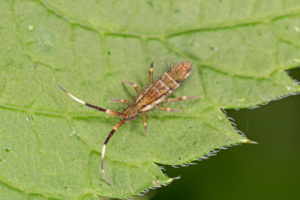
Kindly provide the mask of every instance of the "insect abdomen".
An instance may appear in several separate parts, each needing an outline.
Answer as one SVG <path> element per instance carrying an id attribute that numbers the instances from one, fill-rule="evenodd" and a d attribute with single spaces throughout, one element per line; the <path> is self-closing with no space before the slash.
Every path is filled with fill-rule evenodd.
<path id="1" fill-rule="evenodd" d="M 168 87 L 170 91 L 169 90 L 168 95 L 170 95 L 172 91 L 174 91 L 180 84 L 180 82 L 184 81 L 189 75 L 192 67 L 191 63 L 186 62 L 182 62 L 172 67 L 168 72 L 163 74 L 160 78 L 160 80 L 164 85 Z"/>
<path id="2" fill-rule="evenodd" d="M 181 63 L 180 63 L 171 68 L 168 72 L 168 75 L 174 80 L 178 83 L 179 83 L 185 80 L 189 75 L 191 70 L 192 64 L 188 62 L 183 62 Z"/>

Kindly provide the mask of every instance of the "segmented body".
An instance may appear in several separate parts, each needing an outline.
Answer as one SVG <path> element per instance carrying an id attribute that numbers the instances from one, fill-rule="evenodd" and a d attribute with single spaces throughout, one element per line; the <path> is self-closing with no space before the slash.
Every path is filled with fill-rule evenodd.
<path id="1" fill-rule="evenodd" d="M 134 87 L 139 96 L 138 96 L 136 100 L 132 105 L 128 100 L 122 99 L 113 100 L 110 102 L 120 102 L 124 103 L 129 106 L 122 111 L 124 112 L 118 112 L 103 108 L 83 101 L 74 96 L 59 85 L 57 86 L 60 88 L 69 96 L 76 101 L 84 105 L 102 112 L 115 116 L 122 118 L 113 128 L 107 137 L 102 148 L 101 163 L 101 169 L 108 181 L 112 184 L 112 183 L 108 175 L 105 173 L 103 164 L 106 146 L 110 139 L 117 129 L 121 126 L 127 121 L 134 120 L 137 116 L 141 114 L 143 118 L 144 128 L 146 134 L 147 132 L 147 126 L 146 117 L 145 113 L 154 108 L 155 108 L 167 111 L 175 111 L 177 110 L 165 107 L 158 106 L 162 103 L 167 102 L 172 102 L 181 101 L 187 99 L 193 99 L 200 98 L 197 96 L 185 96 L 174 98 L 167 98 L 175 89 L 179 87 L 181 82 L 185 80 L 189 75 L 192 67 L 191 63 L 187 62 L 182 62 L 174 66 L 167 72 L 162 75 L 157 81 L 153 82 L 153 62 L 150 66 L 149 73 L 149 79 L 150 83 L 149 85 L 142 94 L 139 94 L 139 87 L 135 84 L 131 82 L 124 82 Z"/>
<path id="2" fill-rule="evenodd" d="M 133 105 L 129 105 L 123 112 L 125 121 L 129 121 L 135 119 L 139 114 L 144 113 L 164 102 L 167 102 L 167 98 L 175 89 L 179 87 L 180 83 L 186 79 L 189 75 L 192 67 L 191 63 L 184 62 L 176 65 L 172 67 L 169 71 L 165 73 L 155 82 L 150 84 L 146 90 L 140 95 L 138 97 Z M 174 109 L 170 109 L 166 108 L 165 111 L 175 111 Z M 186 98 L 180 99 L 182 100 Z"/>

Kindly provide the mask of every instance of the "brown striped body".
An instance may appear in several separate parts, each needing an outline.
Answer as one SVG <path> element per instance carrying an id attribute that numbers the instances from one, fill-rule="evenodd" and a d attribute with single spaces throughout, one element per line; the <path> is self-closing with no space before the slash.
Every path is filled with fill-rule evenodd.
<path id="1" fill-rule="evenodd" d="M 180 83 L 186 79 L 189 75 L 192 67 L 191 63 L 187 62 L 183 62 L 178 64 L 174 66 L 167 72 L 162 75 L 157 81 L 153 82 L 153 61 L 150 66 L 149 73 L 149 85 L 141 95 L 137 84 L 127 81 L 123 82 L 134 87 L 137 94 L 139 95 L 134 103 L 131 103 L 125 99 L 119 99 L 109 101 L 111 102 L 119 102 L 127 104 L 128 106 L 122 113 L 103 108 L 86 102 L 77 98 L 67 91 L 62 87 L 58 84 L 57 86 L 70 97 L 76 101 L 86 106 L 99 111 L 104 112 L 110 115 L 116 116 L 122 118 L 113 128 L 108 135 L 106 139 L 102 148 L 101 157 L 101 169 L 104 175 L 110 184 L 112 184 L 111 180 L 104 170 L 104 157 L 106 149 L 106 146 L 110 139 L 118 128 L 119 128 L 127 121 L 134 120 L 137 116 L 141 114 L 143 118 L 144 131 L 147 133 L 147 124 L 146 117 L 145 113 L 154 108 L 160 109 L 166 111 L 177 111 L 177 110 L 165 107 L 158 106 L 160 104 L 166 102 L 175 102 L 184 100 L 189 99 L 196 99 L 200 97 L 196 96 L 185 96 L 174 98 L 167 98 L 175 89 L 179 87 Z"/>
<path id="2" fill-rule="evenodd" d="M 134 119 L 141 113 L 146 112 L 150 110 L 156 106 L 164 102 L 167 97 L 177 88 L 179 87 L 180 83 L 186 79 L 189 75 L 192 67 L 191 63 L 185 62 L 176 65 L 172 67 L 169 71 L 165 73 L 156 81 L 153 84 L 149 85 L 147 89 L 140 95 L 139 95 L 134 104 L 127 107 L 124 111 L 125 116 L 125 121 L 129 121 Z"/>

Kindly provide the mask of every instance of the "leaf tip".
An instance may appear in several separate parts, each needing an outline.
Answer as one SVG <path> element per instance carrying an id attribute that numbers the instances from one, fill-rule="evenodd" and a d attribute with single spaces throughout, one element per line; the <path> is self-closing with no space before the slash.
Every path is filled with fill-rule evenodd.
<path id="1" fill-rule="evenodd" d="M 241 141 L 242 143 L 253 144 L 258 144 L 258 142 L 252 140 L 245 138 L 247 139 L 242 139 Z"/>

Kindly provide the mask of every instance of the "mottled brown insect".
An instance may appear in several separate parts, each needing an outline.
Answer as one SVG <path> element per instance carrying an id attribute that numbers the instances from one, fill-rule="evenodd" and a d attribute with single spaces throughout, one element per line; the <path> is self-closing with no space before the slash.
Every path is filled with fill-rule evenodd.
<path id="1" fill-rule="evenodd" d="M 99 107 L 85 102 L 81 100 L 74 96 L 59 85 L 56 85 L 65 92 L 69 96 L 78 102 L 84 105 L 89 107 L 106 113 L 115 116 L 122 118 L 113 128 L 107 137 L 105 141 L 102 149 L 101 160 L 101 169 L 108 181 L 112 184 L 111 180 L 104 170 L 104 157 L 107 144 L 114 133 L 117 129 L 127 121 L 130 121 L 136 119 L 138 115 L 142 114 L 145 134 L 147 134 L 147 125 L 145 113 L 154 108 L 160 109 L 160 110 L 177 112 L 177 110 L 166 107 L 158 106 L 162 103 L 181 101 L 187 99 L 193 99 L 200 98 L 197 96 L 185 96 L 174 98 L 167 98 L 180 84 L 183 81 L 189 76 L 192 66 L 192 64 L 188 62 L 184 62 L 177 64 L 171 68 L 168 72 L 164 73 L 157 81 L 153 82 L 153 61 L 150 66 L 149 73 L 149 85 L 144 92 L 140 93 L 139 87 L 134 83 L 126 81 L 123 83 L 133 86 L 138 96 L 134 103 L 130 103 L 130 102 L 124 99 L 110 100 L 110 102 L 120 102 L 124 103 L 128 105 L 128 107 L 124 109 L 122 113 Z"/>

